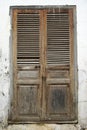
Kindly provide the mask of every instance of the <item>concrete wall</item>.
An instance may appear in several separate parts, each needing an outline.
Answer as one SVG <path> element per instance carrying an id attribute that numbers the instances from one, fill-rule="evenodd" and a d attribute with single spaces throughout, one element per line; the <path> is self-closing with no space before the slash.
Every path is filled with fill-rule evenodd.
<path id="1" fill-rule="evenodd" d="M 22 125 L 16 126 L 10 126 L 9 125 L 8 130 L 27 130 L 27 128 L 30 130 L 30 127 L 32 130 L 36 129 L 40 129 L 44 130 L 48 128 L 49 130 L 53 129 L 54 130 L 65 130 L 65 129 L 69 130 L 74 130 L 82 128 L 87 128 L 87 0 L 31 0 L 0 0 L 0 122 L 1 126 L 5 126 L 7 123 L 9 107 L 10 95 L 9 97 L 10 86 L 10 82 L 9 70 L 10 72 L 9 63 L 9 44 L 10 26 L 9 7 L 9 6 L 14 5 L 73 5 L 71 4 L 77 5 L 77 39 L 78 57 L 78 125 L 74 126 L 76 125 L 47 125 L 45 124 L 41 126 L 30 125 L 26 125 L 20 126 Z M 46 126 L 48 127 L 45 127 Z"/>

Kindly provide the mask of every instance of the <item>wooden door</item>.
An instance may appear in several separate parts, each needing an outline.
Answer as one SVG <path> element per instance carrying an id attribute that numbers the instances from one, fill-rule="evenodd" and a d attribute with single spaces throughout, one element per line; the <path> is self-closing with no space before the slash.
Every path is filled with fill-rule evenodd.
<path id="1" fill-rule="evenodd" d="M 73 37 L 74 31 L 73 24 L 73 10 L 71 9 L 49 9 L 51 10 L 46 10 L 44 14 L 46 18 L 46 41 L 45 56 L 46 54 L 45 63 L 46 76 L 45 80 L 46 82 L 44 95 L 46 103 L 45 107 L 46 111 L 46 119 L 52 121 L 61 121 L 74 120 L 76 116 L 75 111 L 74 100 L 73 96 L 74 92 L 75 82 L 74 78 L 75 74 L 74 65 L 75 65 L 74 54 L 74 42 Z"/>
<path id="2" fill-rule="evenodd" d="M 43 65 L 42 74 L 42 79 L 43 85 L 42 83 L 43 88 L 42 105 L 42 120 L 54 121 L 56 122 L 60 121 L 74 120 L 76 116 L 75 114 L 74 97 L 73 99 L 74 91 L 74 87 L 75 83 L 74 79 L 75 73 L 74 67 L 75 63 L 74 56 L 74 49 L 73 32 L 74 34 L 73 25 L 73 10 L 71 9 L 46 9 L 44 10 L 43 11 L 43 36 L 42 43 L 43 49 L 42 53 L 43 57 L 43 62 L 42 67 Z"/>
<path id="3" fill-rule="evenodd" d="M 75 71 L 75 67 L 76 63 L 74 59 L 75 55 L 74 54 L 75 49 L 74 46 L 74 31 L 73 27 L 74 23 L 73 14 L 73 8 L 67 9 L 69 8 L 45 8 L 27 9 L 12 9 L 12 41 L 13 45 L 12 50 L 13 62 L 12 60 L 13 66 L 13 83 L 14 89 L 12 113 L 12 121 L 23 122 L 50 122 L 52 121 L 57 122 L 72 121 L 76 119 L 75 102 L 75 97 L 74 99 L 75 91 L 75 81 L 74 77 L 76 72 Z"/>
<path id="4" fill-rule="evenodd" d="M 13 23 L 13 58 L 14 84 L 14 94 L 13 101 L 14 99 L 13 106 L 13 120 L 24 121 L 36 121 L 40 120 L 41 114 L 41 101 L 42 89 L 41 70 L 41 63 L 40 58 L 41 60 L 40 53 L 41 44 L 40 35 L 40 11 L 38 10 L 14 10 L 13 13 L 13 19 L 12 17 Z"/>

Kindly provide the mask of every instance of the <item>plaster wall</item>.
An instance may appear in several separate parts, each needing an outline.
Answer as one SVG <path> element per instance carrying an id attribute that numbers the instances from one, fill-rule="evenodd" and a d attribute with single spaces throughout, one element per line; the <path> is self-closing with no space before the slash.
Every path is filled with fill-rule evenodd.
<path id="1" fill-rule="evenodd" d="M 9 6 L 14 5 L 77 5 L 77 48 L 78 54 L 77 52 L 78 68 L 78 125 L 75 126 L 73 123 L 73 125 L 45 125 L 47 124 L 41 126 L 23 125 L 16 126 L 14 125 L 7 128 L 9 130 L 17 130 L 21 129 L 22 130 L 26 130 L 30 128 L 31 128 L 31 130 L 37 129 L 36 130 L 40 129 L 44 130 L 48 127 L 48 129 L 51 130 L 51 129 L 56 130 L 63 130 L 67 129 L 74 130 L 82 128 L 87 128 L 87 0 L 46 0 L 34 0 L 30 1 L 26 0 L 0 0 L 0 126 L 1 124 L 0 130 L 1 130 L 3 125 L 4 127 L 7 123 L 9 107 L 10 107 L 10 93 L 9 95 L 10 89 L 10 78 L 9 71 L 10 73 L 9 62 L 9 44 L 10 26 L 9 7 Z"/>

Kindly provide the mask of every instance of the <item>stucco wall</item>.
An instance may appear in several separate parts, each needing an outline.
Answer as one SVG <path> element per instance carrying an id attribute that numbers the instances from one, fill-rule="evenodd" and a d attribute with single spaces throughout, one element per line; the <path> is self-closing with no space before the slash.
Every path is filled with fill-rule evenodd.
<path id="1" fill-rule="evenodd" d="M 87 127 L 87 0 L 31 0 L 0 0 L 0 123 L 3 127 L 3 125 L 7 124 L 8 112 L 10 105 L 9 106 L 10 98 L 9 94 L 10 88 L 10 78 L 9 74 L 10 70 L 9 65 L 9 44 L 10 26 L 9 7 L 9 6 L 14 5 L 73 5 L 77 5 L 77 40 L 78 58 L 78 124 L 82 127 Z M 60 125 L 56 125 L 55 129 L 58 130 L 60 130 Z M 68 128 L 72 126 L 72 129 L 74 130 L 74 125 L 67 125 Z M 66 129 L 66 125 L 61 126 L 61 128 L 62 130 L 64 126 Z M 9 130 L 11 130 L 11 129 L 9 125 Z M 77 125 L 75 129 L 76 129 L 78 125 Z M 17 130 L 17 129 L 18 128 L 14 129 Z M 51 129 L 51 124 L 50 127 Z M 41 128 L 42 130 L 42 127 Z"/>

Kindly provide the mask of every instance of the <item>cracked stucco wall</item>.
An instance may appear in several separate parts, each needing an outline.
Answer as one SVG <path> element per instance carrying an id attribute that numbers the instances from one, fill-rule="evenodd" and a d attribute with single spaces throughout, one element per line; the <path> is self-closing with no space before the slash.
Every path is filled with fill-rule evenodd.
<path id="1" fill-rule="evenodd" d="M 86 15 L 87 9 L 87 0 L 50 0 L 34 0 L 30 1 L 26 0 L 19 1 L 21 0 L 0 0 L 0 127 L 1 125 L 0 130 L 2 130 L 2 127 L 7 125 L 8 113 L 10 106 L 9 101 L 10 103 L 10 93 L 9 95 L 10 89 L 10 78 L 9 74 L 10 70 L 9 65 L 9 44 L 10 26 L 9 7 L 9 6 L 14 5 L 69 5 L 77 5 L 77 38 L 78 60 L 78 125 L 75 126 L 74 124 L 71 125 L 47 125 L 48 126 L 48 130 L 71 130 L 75 130 L 83 128 L 87 128 L 87 13 Z M 42 129 L 47 130 L 47 128 L 45 123 L 45 127 L 44 125 L 40 126 L 36 125 L 18 125 L 8 126 L 7 130 L 31 130 L 37 130 Z M 3 129 L 6 130 L 6 128 Z"/>

